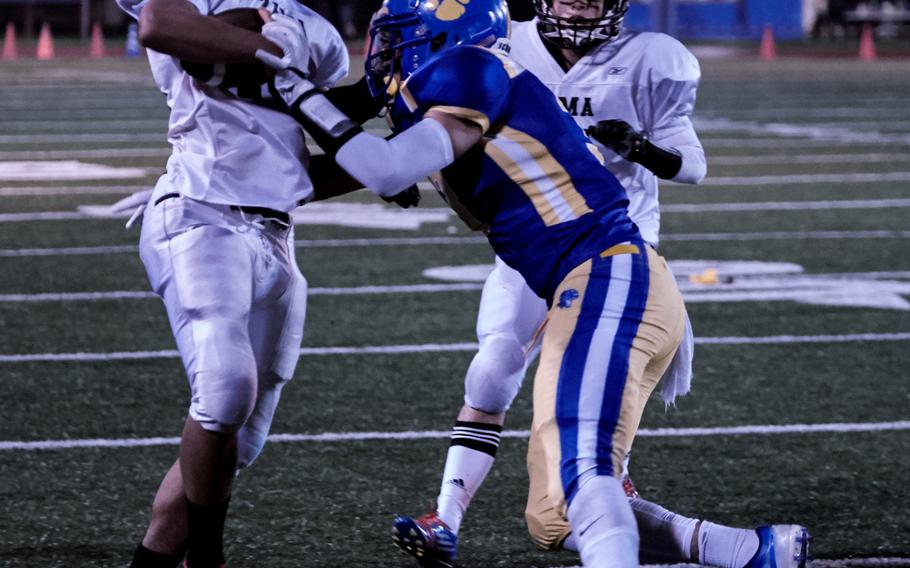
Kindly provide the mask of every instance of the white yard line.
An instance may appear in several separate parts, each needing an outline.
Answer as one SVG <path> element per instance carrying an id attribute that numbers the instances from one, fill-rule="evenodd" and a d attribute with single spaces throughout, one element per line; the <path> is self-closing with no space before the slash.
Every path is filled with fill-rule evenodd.
<path id="1" fill-rule="evenodd" d="M 833 343 L 910 341 L 910 332 L 831 335 L 789 335 L 754 337 L 697 337 L 695 343 L 701 345 L 760 345 Z M 179 357 L 177 350 L 160 350 L 155 351 L 105 352 L 12 354 L 0 355 L 0 363 L 45 362 L 96 362 L 138 360 L 171 359 Z M 347 346 L 331 347 L 306 347 L 301 349 L 301 356 L 365 355 L 374 354 L 398 354 L 456 352 L 472 352 L 477 350 L 477 343 L 453 343 L 451 344 L 430 344 L 351 347 Z"/>
<path id="2" fill-rule="evenodd" d="M 438 293 L 468 291 L 479 291 L 484 286 L 480 283 L 453 283 L 449 284 L 427 284 L 379 286 L 375 285 L 351 287 L 317 287 L 309 288 L 307 292 L 308 296 L 326 295 L 331 296 L 392 294 L 405 293 Z M 159 297 L 151 291 L 112 291 L 108 292 L 52 293 L 38 294 L 0 294 L 0 303 L 93 301 L 128 299 L 149 299 Z"/>
<path id="3" fill-rule="evenodd" d="M 765 165 L 788 164 L 817 164 L 874 163 L 905 162 L 910 161 L 910 155 L 903 153 L 889 153 L 843 154 L 790 154 L 763 156 L 713 156 L 709 158 L 710 165 Z M 63 159 L 165 157 L 171 154 L 171 148 L 161 147 L 159 148 L 104 148 L 84 150 L 36 150 L 0 151 L 0 160 L 30 160 Z"/>
<path id="4" fill-rule="evenodd" d="M 805 124 L 765 122 L 753 120 L 741 121 L 724 118 L 712 118 L 695 116 L 694 121 L 696 129 L 699 133 L 740 133 L 759 136 L 766 135 L 778 136 L 784 138 L 801 138 L 821 140 L 860 143 L 885 143 L 910 144 L 910 134 L 872 131 L 857 131 L 852 124 L 836 123 L 827 125 L 822 123 Z"/>
<path id="5" fill-rule="evenodd" d="M 910 207 L 910 199 L 880 199 L 876 200 L 837 200 L 815 201 L 785 202 L 747 202 L 687 204 L 669 204 L 661 205 L 661 212 L 668 213 L 689 213 L 755 211 L 797 211 L 820 210 L 857 209 L 869 209 Z"/>
<path id="6" fill-rule="evenodd" d="M 338 296 L 429 293 L 471 292 L 483 290 L 482 282 L 452 282 L 454 283 L 434 284 L 376 285 L 341 287 L 312 287 L 308 289 L 308 296 Z M 145 299 L 155 299 L 159 297 L 153 292 L 144 290 L 114 290 L 105 291 L 0 294 L 0 303 L 76 302 Z M 910 271 L 875 271 L 871 272 L 836 273 L 830 274 L 798 274 L 799 280 L 816 279 L 826 281 L 837 279 L 857 281 L 861 280 L 900 279 L 910 278 Z M 686 295 L 696 291 L 683 287 L 683 294 L 688 302 L 697 300 Z M 762 293 L 767 284 L 762 283 L 756 293 Z M 697 292 L 701 293 L 711 289 L 699 288 Z M 108 252 L 122 252 L 115 249 Z M 729 295 L 729 290 L 722 291 Z"/>
<path id="7" fill-rule="evenodd" d="M 105 143 L 156 142 L 161 143 L 166 142 L 166 133 L 163 127 L 160 132 L 150 133 L 126 133 L 122 134 L 110 133 L 76 134 L 24 134 L 0 135 L 0 144 L 58 144 Z"/>
<path id="8" fill-rule="evenodd" d="M 716 152 L 740 149 L 793 149 L 797 151 L 809 148 L 816 149 L 835 146 L 848 146 L 852 148 L 856 146 L 855 141 L 846 140 L 804 139 L 782 138 L 771 136 L 734 137 L 718 136 L 707 133 L 703 133 L 699 135 L 703 146 L 711 149 L 708 158 L 709 167 L 713 163 L 712 158 Z M 894 147 L 894 141 L 865 142 L 866 146 L 881 146 L 890 149 Z"/>
<path id="9" fill-rule="evenodd" d="M 86 195 L 109 194 L 128 194 L 151 188 L 151 184 L 145 183 L 144 184 L 128 185 L 85 185 L 69 186 L 65 185 L 57 186 L 13 187 L 0 187 L 0 196 L 43 196 L 66 195 Z"/>
<path id="10" fill-rule="evenodd" d="M 884 172 L 882 173 L 848 173 L 826 174 L 804 174 L 782 175 L 754 176 L 708 177 L 701 182 L 701 186 L 755 186 L 778 185 L 828 184 L 838 184 L 849 183 L 853 184 L 868 183 L 899 182 L 910 182 L 910 172 Z"/>
<path id="11" fill-rule="evenodd" d="M 903 153 L 877 153 L 855 154 L 793 154 L 754 156 L 708 156 L 709 166 L 722 165 L 761 165 L 792 164 L 854 164 L 900 162 L 910 161 L 910 155 Z M 4 154 L 0 152 L 0 158 Z"/>
<path id="12" fill-rule="evenodd" d="M 676 428 L 642 429 L 636 434 L 641 437 L 672 438 L 755 435 L 774 435 L 828 433 L 855 433 L 910 430 L 910 420 L 897 422 L 766 425 L 752 425 L 706 428 Z M 0 451 L 21 450 L 55 450 L 89 448 L 122 448 L 179 445 L 180 438 L 174 437 L 150 437 L 146 438 L 107 439 L 44 440 L 36 441 L 0 441 Z M 272 443 L 331 443 L 361 441 L 446 439 L 451 436 L 451 431 L 360 432 L 328 432 L 313 434 L 271 434 L 268 439 Z M 529 438 L 529 430 L 506 430 L 501 433 L 503 438 Z"/>
<path id="13" fill-rule="evenodd" d="M 0 160 L 41 160 L 101 158 L 105 159 L 118 158 L 166 157 L 172 153 L 171 148 L 101 148 L 103 149 L 79 150 L 20 151 L 0 151 Z"/>
<path id="14" fill-rule="evenodd" d="M 663 242 L 733 241 L 787 240 L 820 239 L 901 239 L 910 238 L 910 231 L 874 230 L 876 231 L 789 231 L 738 233 L 689 233 L 665 234 L 660 237 Z"/>
<path id="15" fill-rule="evenodd" d="M 877 230 L 879 231 L 815 231 L 801 232 L 797 231 L 738 233 L 670 233 L 662 235 L 661 239 L 666 242 L 753 241 L 770 240 L 807 240 L 812 239 L 827 240 L 850 239 L 910 239 L 910 231 Z M 459 246 L 487 244 L 485 237 L 465 236 L 467 237 L 414 237 L 363 239 L 339 239 L 305 240 L 295 242 L 298 248 L 333 248 L 387 246 L 441 246 L 450 245 Z M 139 247 L 132 245 L 116 246 L 43 248 L 0 249 L 0 258 L 21 257 L 101 255 L 124 253 L 136 253 Z"/>
<path id="16" fill-rule="evenodd" d="M 130 130 L 165 131 L 168 124 L 167 117 L 153 119 L 144 119 L 102 120 L 94 119 L 68 120 L 0 120 L 0 128 L 8 132 L 12 130 L 19 131 L 30 131 L 38 130 L 48 132 L 69 132 L 82 129 L 97 129 L 101 127 L 115 131 Z"/>
<path id="17" fill-rule="evenodd" d="M 715 203 L 665 204 L 661 208 L 664 213 L 700 213 L 723 212 L 782 211 L 826 210 L 851 209 L 870 209 L 910 207 L 910 199 L 904 198 L 893 199 L 802 201 L 786 202 L 747 202 Z M 0 214 L 0 223 L 70 220 L 111 219 L 119 216 L 100 216 L 81 211 L 40 211 L 36 212 L 8 213 Z M 745 185 L 764 185 L 771 184 L 776 176 L 767 176 Z M 714 178 L 721 182 L 728 182 L 733 179 L 744 179 L 742 178 Z M 902 174 L 910 181 L 910 172 Z M 716 183 L 713 185 L 729 185 L 729 183 Z M 111 188 L 105 188 L 108 193 Z"/>

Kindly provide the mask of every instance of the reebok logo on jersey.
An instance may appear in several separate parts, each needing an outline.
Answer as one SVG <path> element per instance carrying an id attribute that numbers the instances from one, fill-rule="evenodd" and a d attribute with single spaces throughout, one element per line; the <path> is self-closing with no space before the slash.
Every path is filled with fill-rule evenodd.
<path id="1" fill-rule="evenodd" d="M 627 69 L 626 67 L 611 67 L 608 71 L 608 75 L 613 76 L 623 75 L 626 73 Z"/>
<path id="2" fill-rule="evenodd" d="M 591 97 L 584 97 L 583 101 L 580 101 L 579 97 L 573 97 L 569 98 L 560 96 L 559 99 L 562 105 L 571 116 L 594 116 L 592 105 Z M 581 110 L 579 112 L 579 102 L 582 102 Z"/>
<path id="3" fill-rule="evenodd" d="M 560 295 L 557 307 L 561 309 L 566 309 L 570 307 L 576 299 L 578 299 L 580 296 L 577 290 L 573 289 L 566 290 Z"/>

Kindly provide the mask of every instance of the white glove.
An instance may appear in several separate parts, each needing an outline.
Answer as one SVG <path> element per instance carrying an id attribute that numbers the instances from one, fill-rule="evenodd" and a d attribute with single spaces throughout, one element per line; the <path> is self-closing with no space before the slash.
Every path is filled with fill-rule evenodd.
<path id="1" fill-rule="evenodd" d="M 303 24 L 297 20 L 288 16 L 276 13 L 262 28 L 262 35 L 282 49 L 283 57 L 279 58 L 272 54 L 263 50 L 257 50 L 255 56 L 266 65 L 276 70 L 275 85 L 279 95 L 291 109 L 301 96 L 314 89 L 314 84 L 307 79 L 309 67 L 309 44 Z"/>
<path id="2" fill-rule="evenodd" d="M 121 213 L 134 209 L 133 213 L 125 225 L 126 229 L 130 229 L 135 222 L 143 212 L 150 197 L 153 191 L 152 189 L 147 189 L 131 194 L 131 195 L 116 202 L 109 207 L 112 214 Z"/>

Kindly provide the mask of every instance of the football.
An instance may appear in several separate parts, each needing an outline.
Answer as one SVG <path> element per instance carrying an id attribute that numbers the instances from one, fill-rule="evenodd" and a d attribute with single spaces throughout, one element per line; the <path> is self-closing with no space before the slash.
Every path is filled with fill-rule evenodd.
<path id="1" fill-rule="evenodd" d="M 258 92 L 263 84 L 267 82 L 269 75 L 264 66 L 259 63 L 218 65 L 209 63 L 199 63 L 181 60 L 181 67 L 192 77 L 202 82 L 211 84 L 223 88 L 236 88 L 242 93 L 248 92 L 252 94 Z M 239 8 L 225 11 L 212 16 L 235 27 L 259 33 L 264 23 L 257 8 Z"/>

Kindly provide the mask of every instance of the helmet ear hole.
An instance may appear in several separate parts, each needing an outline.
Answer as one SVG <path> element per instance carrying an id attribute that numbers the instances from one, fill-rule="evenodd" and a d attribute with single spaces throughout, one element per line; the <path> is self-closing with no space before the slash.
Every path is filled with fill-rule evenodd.
<path id="1" fill-rule="evenodd" d="M 430 45 L 430 51 L 434 52 L 438 51 L 446 45 L 448 37 L 447 38 L 447 33 L 444 31 L 438 34 L 431 40 Z"/>

